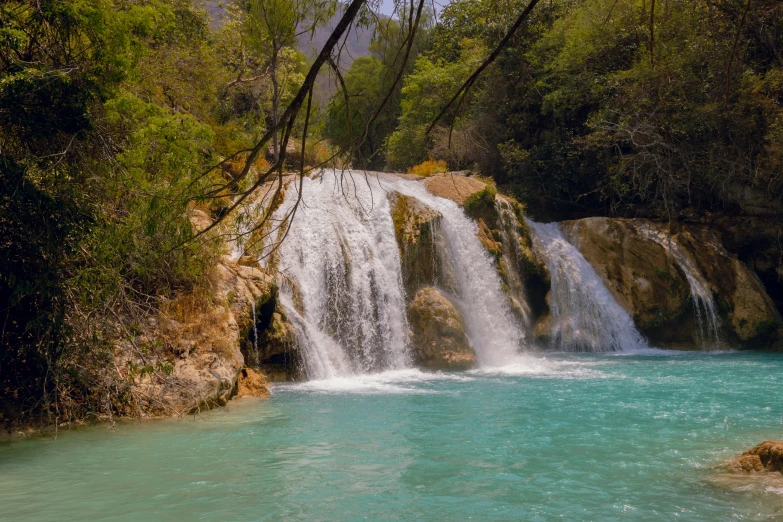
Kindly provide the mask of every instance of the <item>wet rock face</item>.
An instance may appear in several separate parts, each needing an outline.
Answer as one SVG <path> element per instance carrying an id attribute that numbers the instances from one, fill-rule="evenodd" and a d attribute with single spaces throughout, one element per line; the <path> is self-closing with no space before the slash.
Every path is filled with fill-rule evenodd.
<path id="1" fill-rule="evenodd" d="M 747 451 L 729 463 L 729 470 L 735 473 L 768 472 L 776 472 L 783 473 L 783 441 L 773 440 L 767 440 Z"/>
<path id="2" fill-rule="evenodd" d="M 494 186 L 476 178 L 469 178 L 453 172 L 429 177 L 424 182 L 427 189 L 435 195 L 453 200 L 462 207 L 467 215 L 477 223 L 477 236 L 482 245 L 494 260 L 496 268 L 508 296 L 511 308 L 515 315 L 525 323 L 530 324 L 548 312 L 545 297 L 550 285 L 546 265 L 537 257 L 532 248 L 532 238 L 525 222 L 523 206 L 511 198 L 497 194 Z"/>
<path id="3" fill-rule="evenodd" d="M 675 226 L 672 231 L 679 244 L 683 245 L 693 258 L 699 270 L 708 282 L 718 305 L 728 342 L 751 348 L 782 348 L 783 333 L 780 318 L 774 304 L 756 275 L 743 263 L 723 247 L 713 230 L 703 227 Z"/>
<path id="4" fill-rule="evenodd" d="M 462 317 L 452 303 L 438 290 L 432 287 L 425 287 L 418 291 L 409 307 L 409 315 L 412 332 L 412 343 L 416 364 L 423 368 L 439 370 L 465 370 L 474 367 L 476 363 L 475 354 L 465 333 Z"/>
<path id="5" fill-rule="evenodd" d="M 719 331 L 721 339 L 730 346 L 753 348 L 770 348 L 780 343 L 780 320 L 773 303 L 763 286 L 747 266 L 726 251 L 711 230 L 675 224 L 663 225 L 639 219 L 587 218 L 564 224 L 570 239 L 602 278 L 616 299 L 632 316 L 637 327 L 656 346 L 683 348 L 701 346 L 702 334 L 697 320 L 688 277 L 672 252 L 679 252 L 691 266 L 691 276 L 700 279 L 713 300 L 720 325 Z"/>
<path id="6" fill-rule="evenodd" d="M 662 246 L 641 234 L 634 220 L 594 217 L 564 224 L 569 240 L 579 248 L 580 252 L 602 278 L 617 301 L 633 318 L 638 329 L 654 344 L 694 343 L 693 335 L 695 326 L 689 319 L 690 287 L 683 272 Z"/>
<path id="7" fill-rule="evenodd" d="M 444 267 L 439 253 L 443 250 L 443 239 L 440 233 L 441 214 L 415 198 L 393 192 L 389 194 L 389 199 L 397 244 L 400 249 L 403 281 L 407 295 L 413 295 L 420 287 L 437 284 L 439 276 L 443 277 Z"/>

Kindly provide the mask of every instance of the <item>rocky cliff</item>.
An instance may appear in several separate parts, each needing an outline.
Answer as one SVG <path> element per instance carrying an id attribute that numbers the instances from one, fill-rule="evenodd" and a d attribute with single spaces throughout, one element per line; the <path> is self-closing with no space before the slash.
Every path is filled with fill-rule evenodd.
<path id="1" fill-rule="evenodd" d="M 665 225 L 642 219 L 619 219 L 595 217 L 564 223 L 570 239 L 600 275 L 617 300 L 632 316 L 638 328 L 656 346 L 687 348 L 703 346 L 710 328 L 708 314 L 713 312 L 716 317 L 716 341 L 725 347 L 765 348 L 778 346 L 781 338 L 779 314 L 758 277 L 741 261 L 725 249 L 714 232 L 708 228 L 675 223 Z"/>

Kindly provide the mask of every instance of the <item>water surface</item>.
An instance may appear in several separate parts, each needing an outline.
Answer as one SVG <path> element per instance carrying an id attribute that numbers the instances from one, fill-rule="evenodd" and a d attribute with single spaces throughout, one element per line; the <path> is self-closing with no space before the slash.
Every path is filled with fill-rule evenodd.
<path id="1" fill-rule="evenodd" d="M 133 423 L 61 433 L 57 439 L 24 440 L 0 444 L 0 520 L 584 520 L 778 520 L 783 518 L 783 488 L 773 482 L 728 481 L 715 467 L 761 440 L 783 437 L 783 354 L 694 353 L 635 355 L 558 355 L 522 360 L 515 366 L 456 375 L 422 374 L 411 369 L 374 376 L 277 386 L 270 401 L 234 401 L 229 407 L 186 420 Z"/>

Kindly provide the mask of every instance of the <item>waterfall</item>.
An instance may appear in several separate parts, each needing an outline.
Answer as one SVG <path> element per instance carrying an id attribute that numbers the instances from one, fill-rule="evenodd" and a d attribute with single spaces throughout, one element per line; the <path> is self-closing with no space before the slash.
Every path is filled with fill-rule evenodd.
<path id="1" fill-rule="evenodd" d="M 407 323 L 399 254 L 387 199 L 380 189 L 373 190 L 364 180 L 357 177 L 323 175 L 318 179 L 303 179 L 303 201 L 289 227 L 287 239 L 280 245 L 278 269 L 290 279 L 290 284 L 281 286 L 281 301 L 293 323 L 304 358 L 307 378 L 318 379 L 408 367 Z M 275 213 L 276 219 L 281 220 L 289 213 L 297 199 L 297 188 L 292 184 L 287 191 L 285 201 Z M 294 289 L 299 293 L 302 310 L 298 311 L 294 305 Z"/>
<path id="2" fill-rule="evenodd" d="M 422 184 L 388 176 L 380 182 L 386 190 L 392 189 L 409 196 L 416 198 L 442 214 L 441 231 L 445 238 L 446 256 L 456 281 L 458 299 L 455 304 L 463 316 L 468 337 L 475 351 L 480 365 L 485 367 L 502 366 L 519 361 L 518 354 L 526 345 L 524 330 L 512 313 L 491 256 L 483 247 L 477 237 L 477 226 L 454 201 L 431 195 Z"/>
<path id="3" fill-rule="evenodd" d="M 702 347 L 719 347 L 721 342 L 719 333 L 720 323 L 712 293 L 706 280 L 689 256 L 674 238 L 655 229 L 651 226 L 646 224 L 639 224 L 638 229 L 643 236 L 661 245 L 676 262 L 684 274 L 689 285 L 694 312 L 699 330 L 699 334 Z"/>
<path id="4" fill-rule="evenodd" d="M 256 366 L 258 366 L 259 362 L 258 337 L 257 324 L 256 309 L 255 302 L 251 300 L 251 304 L 253 327 L 253 341 L 254 361 Z"/>
<path id="5" fill-rule="evenodd" d="M 277 267 L 284 279 L 280 286 L 280 302 L 293 326 L 303 358 L 305 375 L 311 379 L 323 379 L 411 367 L 405 297 L 402 279 L 400 254 L 396 241 L 387 192 L 392 191 L 414 197 L 441 213 L 440 232 L 444 240 L 432 248 L 447 249 L 437 254 L 448 259 L 455 281 L 455 305 L 462 313 L 468 337 L 482 366 L 499 366 L 511 363 L 525 344 L 524 332 L 511 312 L 492 260 L 477 238 L 477 226 L 455 202 L 431 195 L 421 183 L 392 176 L 348 171 L 344 173 L 324 171 L 319 177 L 303 179 L 301 204 L 276 255 Z M 285 200 L 272 217 L 281 223 L 297 201 L 297 190 L 292 184 L 287 191 Z"/>
<path id="6" fill-rule="evenodd" d="M 647 343 L 636 329 L 630 316 L 615 300 L 600 278 L 575 246 L 568 242 L 557 223 L 542 224 L 526 220 L 534 234 L 534 246 L 543 257 L 549 270 L 551 279 L 551 290 L 550 309 L 552 317 L 552 341 L 554 346 L 565 351 L 632 351 L 648 348 Z"/>

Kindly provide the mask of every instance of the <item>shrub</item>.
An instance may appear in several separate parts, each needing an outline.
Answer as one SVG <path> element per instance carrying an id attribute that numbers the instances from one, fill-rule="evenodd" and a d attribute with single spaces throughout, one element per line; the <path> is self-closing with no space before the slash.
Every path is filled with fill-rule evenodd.
<path id="1" fill-rule="evenodd" d="M 446 162 L 442 160 L 435 160 L 431 158 L 423 162 L 408 169 L 408 173 L 426 177 L 438 173 L 443 173 L 448 172 L 448 168 Z"/>

